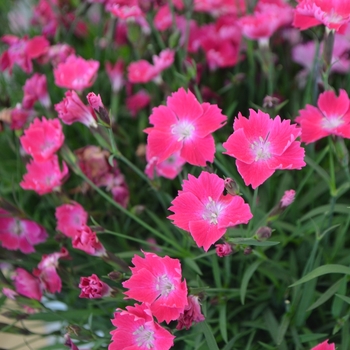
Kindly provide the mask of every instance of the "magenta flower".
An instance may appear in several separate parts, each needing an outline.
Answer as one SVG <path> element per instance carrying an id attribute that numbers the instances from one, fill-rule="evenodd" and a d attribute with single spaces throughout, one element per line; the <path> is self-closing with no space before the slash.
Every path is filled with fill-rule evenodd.
<path id="1" fill-rule="evenodd" d="M 216 251 L 217 256 L 222 257 L 224 257 L 232 254 L 233 250 L 232 251 L 232 247 L 229 243 L 225 242 L 224 244 L 217 244 L 215 245 Z"/>
<path id="2" fill-rule="evenodd" d="M 299 116 L 295 119 L 300 125 L 302 130 L 301 141 L 308 143 L 314 142 L 324 137 L 331 135 L 336 135 L 345 138 L 350 138 L 350 101 L 347 92 L 341 89 L 338 98 L 333 91 L 326 91 L 320 94 L 317 102 L 318 108 L 311 105 L 306 105 L 305 109 L 299 111 Z"/>
<path id="3" fill-rule="evenodd" d="M 144 350 L 148 349 L 161 350 L 169 350 L 173 345 L 174 336 L 153 320 L 152 312 L 147 304 L 136 305 L 134 306 L 127 306 L 125 311 L 121 309 L 117 309 L 112 323 L 118 329 L 111 331 L 112 339 L 112 343 L 109 345 L 108 350 L 124 350 L 131 349 L 135 350 L 140 349 Z"/>
<path id="4" fill-rule="evenodd" d="M 127 69 L 128 71 L 128 81 L 132 83 L 146 83 L 151 81 L 157 77 L 158 75 L 158 71 L 152 64 L 145 60 L 141 60 L 134 62 L 130 63 Z"/>
<path id="5" fill-rule="evenodd" d="M 334 343 L 328 344 L 328 340 L 325 341 L 312 348 L 311 350 L 335 350 L 335 345 Z"/>
<path id="6" fill-rule="evenodd" d="M 200 104 L 193 94 L 190 91 L 186 92 L 182 87 L 179 90 L 167 98 L 167 106 L 161 106 L 153 109 L 153 114 L 149 117 L 150 123 L 155 126 L 144 130 L 148 135 L 147 143 L 149 148 L 149 158 L 158 157 L 158 163 L 162 162 L 178 151 L 180 151 L 180 155 L 190 164 L 198 166 L 205 166 L 207 161 L 213 162 L 215 151 L 215 144 L 213 136 L 211 134 L 225 124 L 227 117 L 221 114 L 221 110 L 217 106 L 206 103 Z"/>
<path id="7" fill-rule="evenodd" d="M 73 55 L 70 55 L 64 62 L 59 64 L 54 68 L 54 72 L 55 84 L 59 87 L 81 91 L 86 88 L 91 87 L 95 80 L 97 76 L 97 72 L 99 67 L 99 62 L 94 60 L 86 60 L 81 57 Z"/>
<path id="8" fill-rule="evenodd" d="M 280 201 L 280 206 L 281 208 L 285 208 L 292 204 L 294 202 L 295 196 L 295 190 L 292 189 L 290 190 L 285 191 L 283 196 L 282 197 Z"/>
<path id="9" fill-rule="evenodd" d="M 97 256 L 103 256 L 106 252 L 106 250 L 98 239 L 96 233 L 92 231 L 90 227 L 85 224 L 83 224 L 80 229 L 77 230 L 77 233 L 72 240 L 73 248 L 81 250 L 85 252 L 90 255 Z"/>
<path id="10" fill-rule="evenodd" d="M 202 315 L 198 296 L 190 295 L 189 295 L 187 299 L 188 299 L 188 304 L 185 308 L 184 313 L 179 317 L 178 322 L 176 329 L 180 330 L 184 328 L 187 330 L 190 328 L 193 322 L 197 323 L 205 320 L 205 317 Z"/>
<path id="11" fill-rule="evenodd" d="M 249 206 L 243 200 L 240 196 L 223 195 L 225 185 L 224 180 L 220 178 L 215 174 L 210 174 L 207 172 L 202 172 L 198 179 L 191 175 L 183 182 L 182 191 L 178 191 L 178 195 L 172 202 L 172 206 L 168 209 L 173 212 L 168 218 L 173 220 L 174 225 L 190 233 L 197 245 L 207 251 L 211 245 L 221 238 L 229 227 L 248 222 L 252 217 Z"/>
<path id="12" fill-rule="evenodd" d="M 295 125 L 291 125 L 289 120 L 282 121 L 278 115 L 275 119 L 271 119 L 269 115 L 259 110 L 256 112 L 250 108 L 250 115 L 249 119 L 243 117 L 240 112 L 233 124 L 234 132 L 222 146 L 228 151 L 223 153 L 236 158 L 236 166 L 246 185 L 251 184 L 254 189 L 259 186 L 269 178 L 278 169 L 300 169 L 306 165 L 304 161 L 304 149 L 300 147 L 300 143 L 294 140 L 302 133 Z"/>
<path id="13" fill-rule="evenodd" d="M 51 101 L 48 93 L 47 86 L 47 80 L 45 75 L 40 74 L 36 73 L 31 78 L 27 79 L 23 88 L 24 94 L 22 104 L 23 108 L 28 109 L 32 109 L 36 101 L 39 101 L 43 107 L 48 108 L 51 106 Z"/>
<path id="14" fill-rule="evenodd" d="M 48 236 L 45 228 L 38 224 L 34 222 L 29 220 L 12 217 L 10 213 L 0 208 L 0 238 L 1 246 L 7 249 L 12 250 L 19 250 L 23 253 L 27 254 L 31 253 L 35 251 L 34 245 L 45 242 Z"/>
<path id="15" fill-rule="evenodd" d="M 130 111 L 132 117 L 136 117 L 139 111 L 146 108 L 149 104 L 151 100 L 151 98 L 149 94 L 146 90 L 141 89 L 141 90 L 132 95 L 129 95 L 126 99 L 126 105 L 127 109 Z"/>
<path id="16" fill-rule="evenodd" d="M 124 85 L 125 83 L 123 75 L 124 73 L 124 61 L 120 58 L 114 65 L 110 62 L 106 62 L 105 67 L 106 72 L 110 80 L 112 87 L 112 91 L 116 93 L 120 91 Z"/>
<path id="17" fill-rule="evenodd" d="M 150 309 L 159 322 L 165 321 L 168 323 L 172 320 L 176 320 L 184 310 L 184 308 L 187 304 L 187 290 L 186 281 L 181 282 L 182 275 L 180 261 L 166 256 L 162 258 L 153 253 L 144 252 L 145 258 L 135 255 L 131 262 L 136 266 L 131 268 L 132 272 L 131 278 L 127 281 L 123 283 L 123 287 L 130 289 L 124 293 L 128 296 L 126 297 L 150 304 Z"/>
<path id="18" fill-rule="evenodd" d="M 55 105 L 55 109 L 58 113 L 58 117 L 62 120 L 63 123 L 70 125 L 75 122 L 79 122 L 89 127 L 97 127 L 97 123 L 95 118 L 94 113 L 90 106 L 85 106 L 75 91 L 74 90 L 65 92 L 65 98 L 59 103 Z"/>
<path id="19" fill-rule="evenodd" d="M 78 233 L 77 230 L 81 228 L 85 224 L 87 223 L 88 218 L 88 214 L 80 204 L 76 202 L 71 202 L 71 204 L 64 204 L 56 208 L 55 215 L 57 222 L 56 230 L 61 232 L 65 235 L 72 238 Z"/>
<path id="20" fill-rule="evenodd" d="M 39 195 L 43 195 L 59 189 L 68 174 L 68 169 L 67 165 L 63 161 L 63 167 L 62 171 L 61 171 L 57 155 L 53 155 L 50 159 L 40 162 L 33 160 L 26 166 L 27 170 L 27 174 L 23 175 L 23 180 L 20 184 L 21 187 L 26 190 L 32 190 L 36 191 Z"/>
<path id="21" fill-rule="evenodd" d="M 105 283 L 100 280 L 97 275 L 93 274 L 89 277 L 81 277 L 80 279 L 79 288 L 81 288 L 81 292 L 79 296 L 81 298 L 87 298 L 91 299 L 102 298 L 106 296 L 110 296 L 111 291 L 112 289 Z"/>
<path id="22" fill-rule="evenodd" d="M 10 126 L 12 130 L 17 130 L 22 129 L 25 124 L 29 118 L 33 115 L 33 111 L 22 108 L 21 104 L 17 104 L 16 107 L 11 110 L 10 109 L 10 113 L 11 121 L 10 119 L 11 124 Z"/>
<path id="23" fill-rule="evenodd" d="M 17 293 L 32 299 L 35 299 L 40 301 L 42 297 L 42 287 L 39 279 L 31 274 L 25 270 L 21 268 L 17 268 L 16 273 L 14 279 L 14 285 Z"/>
<path id="24" fill-rule="evenodd" d="M 35 161 L 40 162 L 49 160 L 54 154 L 62 145 L 64 141 L 64 135 L 62 131 L 62 127 L 60 122 L 58 119 L 48 120 L 44 117 L 42 117 L 42 121 L 38 118 L 34 119 L 33 123 L 24 131 L 24 135 L 20 137 L 20 141 L 23 148 L 25 152 L 29 154 L 33 157 Z"/>

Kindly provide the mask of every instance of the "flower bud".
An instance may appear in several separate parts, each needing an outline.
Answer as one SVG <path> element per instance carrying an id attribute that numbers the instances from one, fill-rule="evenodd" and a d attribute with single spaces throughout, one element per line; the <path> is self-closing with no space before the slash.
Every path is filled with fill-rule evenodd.
<path id="1" fill-rule="evenodd" d="M 225 188 L 228 194 L 234 196 L 239 194 L 239 187 L 237 183 L 233 179 L 229 178 L 225 178 L 224 181 Z"/>
<path id="2" fill-rule="evenodd" d="M 217 244 L 215 245 L 216 249 L 216 254 L 220 257 L 224 257 L 232 254 L 233 252 L 231 245 L 229 243 L 225 242 L 224 244 Z"/>
<path id="3" fill-rule="evenodd" d="M 257 230 L 255 235 L 257 240 L 260 241 L 264 241 L 270 238 L 272 233 L 272 229 L 266 226 L 262 226 L 264 227 L 261 227 Z"/>
<path id="4" fill-rule="evenodd" d="M 252 248 L 249 246 L 245 248 L 243 253 L 245 254 L 243 255 L 250 255 L 252 252 Z"/>
<path id="5" fill-rule="evenodd" d="M 205 317 L 202 315 L 198 296 L 190 295 L 187 298 L 188 304 L 184 309 L 184 313 L 180 315 L 178 319 L 178 323 L 176 327 L 176 329 L 180 330 L 185 327 L 187 331 L 191 326 L 193 322 L 201 322 L 205 320 Z"/>

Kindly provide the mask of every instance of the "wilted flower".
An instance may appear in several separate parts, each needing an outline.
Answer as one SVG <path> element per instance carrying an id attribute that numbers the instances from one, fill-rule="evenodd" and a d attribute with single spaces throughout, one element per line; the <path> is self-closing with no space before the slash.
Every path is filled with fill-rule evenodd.
<path id="1" fill-rule="evenodd" d="M 188 304 L 185 308 L 184 313 L 180 315 L 176 329 L 180 330 L 185 327 L 187 331 L 191 326 L 193 322 L 197 323 L 205 320 L 205 317 L 202 315 L 198 296 L 192 295 L 187 296 Z"/>

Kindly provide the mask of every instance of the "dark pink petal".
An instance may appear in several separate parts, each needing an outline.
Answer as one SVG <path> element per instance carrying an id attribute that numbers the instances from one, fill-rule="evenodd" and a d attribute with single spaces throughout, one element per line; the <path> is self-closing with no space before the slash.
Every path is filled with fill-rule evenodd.
<path id="1" fill-rule="evenodd" d="M 336 96 L 334 91 L 331 90 L 323 92 L 318 99 L 318 106 L 323 114 L 328 118 L 331 117 L 339 117 L 344 115 L 349 109 L 349 99 L 348 95 L 345 90 L 341 89 L 338 97 Z"/>
<path id="2" fill-rule="evenodd" d="M 175 114 L 180 120 L 186 120 L 193 121 L 200 117 L 203 113 L 203 109 L 197 99 L 191 91 L 186 92 L 182 87 L 177 92 L 173 93 L 170 97 L 167 98 L 167 105 Z"/>
<path id="3" fill-rule="evenodd" d="M 280 156 L 276 156 L 266 161 L 266 165 L 271 169 L 300 169 L 306 165 L 305 161 L 304 163 L 305 149 L 300 146 L 300 142 L 293 142 L 289 148 Z"/>
<path id="4" fill-rule="evenodd" d="M 227 206 L 220 214 L 218 224 L 218 228 L 232 227 L 242 223 L 246 225 L 253 216 L 251 212 L 248 204 L 244 203 L 244 200 L 239 196 L 233 196 L 227 195 L 227 200 L 231 200 L 230 201 Z"/>
<path id="5" fill-rule="evenodd" d="M 209 135 L 203 138 L 198 138 L 188 139 L 183 142 L 183 147 L 180 154 L 182 158 L 186 160 L 190 164 L 198 166 L 206 166 L 206 162 L 213 163 L 214 159 L 215 149 L 215 144 L 214 139 L 212 135 Z"/>
<path id="6" fill-rule="evenodd" d="M 169 107 L 165 106 L 161 106 L 153 108 L 152 113 L 149 119 L 150 124 L 152 124 L 160 131 L 168 132 L 171 131 L 171 127 L 178 122 L 178 119 L 174 113 Z"/>
<path id="7" fill-rule="evenodd" d="M 253 189 L 257 188 L 259 186 L 269 178 L 276 171 L 273 169 L 269 169 L 265 161 L 261 161 L 255 162 L 251 164 L 247 164 L 237 160 L 236 163 L 237 169 L 244 181 L 247 186 L 251 184 Z"/>
<path id="8" fill-rule="evenodd" d="M 195 125 L 196 135 L 202 138 L 212 133 L 222 127 L 226 123 L 227 119 L 226 115 L 221 114 L 221 109 L 219 109 L 217 105 L 212 105 L 208 103 L 202 103 L 203 113 L 201 117 L 196 121 Z"/>

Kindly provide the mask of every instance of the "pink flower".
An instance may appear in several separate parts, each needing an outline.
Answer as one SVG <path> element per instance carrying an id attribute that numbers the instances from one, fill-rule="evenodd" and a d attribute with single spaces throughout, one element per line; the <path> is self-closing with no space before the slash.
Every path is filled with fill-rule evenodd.
<path id="1" fill-rule="evenodd" d="M 328 344 L 328 340 L 325 341 L 312 348 L 311 350 L 335 350 L 335 345 L 334 343 Z"/>
<path id="2" fill-rule="evenodd" d="M 111 331 L 112 339 L 112 343 L 109 345 L 108 350 L 146 349 L 163 350 L 169 350 L 173 345 L 174 336 L 153 320 L 152 313 L 148 305 L 144 304 L 140 305 L 136 304 L 133 306 L 127 306 L 125 311 L 121 309 L 117 309 L 112 323 L 118 329 Z"/>
<path id="3" fill-rule="evenodd" d="M 133 18 L 142 16 L 143 14 L 141 9 L 138 5 L 138 1 L 136 0 L 130 0 L 126 1 L 122 0 L 119 0 L 115 1 L 111 1 L 107 2 L 106 7 L 106 11 L 110 12 L 115 16 L 121 19 Z"/>
<path id="4" fill-rule="evenodd" d="M 97 256 L 102 256 L 106 253 L 105 249 L 101 243 L 98 239 L 96 233 L 92 231 L 90 227 L 85 224 L 83 224 L 80 229 L 78 229 L 76 234 L 72 240 L 73 248 L 81 250 L 85 252 L 90 255 Z"/>
<path id="5" fill-rule="evenodd" d="M 110 296 L 111 288 L 105 283 L 100 280 L 97 275 L 93 274 L 89 277 L 81 277 L 80 279 L 79 288 L 81 288 L 81 292 L 79 296 L 81 298 L 87 298 L 91 299 L 102 298 L 106 296 Z"/>
<path id="6" fill-rule="evenodd" d="M 251 184 L 254 189 L 259 186 L 269 178 L 278 169 L 300 169 L 306 165 L 304 161 L 304 149 L 300 147 L 300 143 L 294 140 L 302 133 L 295 125 L 291 125 L 289 120 L 282 121 L 278 115 L 275 119 L 271 119 L 268 114 L 261 111 L 256 112 L 250 108 L 250 118 L 248 119 L 239 114 L 233 124 L 234 132 L 222 146 L 228 151 L 223 153 L 236 158 L 236 166 L 246 185 Z"/>
<path id="7" fill-rule="evenodd" d="M 36 101 L 40 101 L 43 107 L 48 108 L 51 106 L 51 101 L 47 89 L 47 83 L 46 76 L 36 73 L 31 78 L 27 79 L 23 88 L 24 93 L 24 97 L 22 103 L 23 108 L 28 109 L 32 109 Z"/>
<path id="8" fill-rule="evenodd" d="M 305 109 L 299 111 L 299 116 L 294 120 L 300 124 L 302 131 L 301 138 L 302 142 L 311 143 L 330 135 L 336 135 L 345 138 L 350 138 L 350 102 L 346 91 L 341 89 L 338 98 L 333 91 L 330 90 L 320 94 L 317 102 L 318 108 L 311 105 L 306 105 Z"/>
<path id="9" fill-rule="evenodd" d="M 40 301 L 42 297 L 42 291 L 40 281 L 38 278 L 32 275 L 25 270 L 21 268 L 17 268 L 16 270 L 16 274 L 14 278 L 14 285 L 17 293 L 32 299 L 35 299 Z"/>
<path id="10" fill-rule="evenodd" d="M 0 208 L 0 237 L 1 245 L 5 248 L 11 250 L 19 250 L 24 253 L 27 254 L 31 253 L 35 251 L 34 245 L 45 242 L 48 236 L 45 228 L 38 224 L 30 220 L 22 219 L 11 217 L 11 214 L 4 210 Z"/>
<path id="11" fill-rule="evenodd" d="M 32 73 L 33 67 L 32 60 L 37 58 L 45 53 L 50 45 L 48 41 L 42 36 L 37 36 L 31 39 L 26 36 L 22 38 L 19 38 L 13 35 L 4 35 L 1 39 L 1 41 L 9 45 L 8 50 L 4 51 L 0 57 L 0 72 L 8 69 L 10 74 L 12 73 L 12 69 L 15 63 L 26 73 Z"/>
<path id="12" fill-rule="evenodd" d="M 249 205 L 244 203 L 243 199 L 239 196 L 223 195 L 225 185 L 224 180 L 220 178 L 215 174 L 210 174 L 207 172 L 202 172 L 198 179 L 191 175 L 183 182 L 182 191 L 179 191 L 178 196 L 171 202 L 172 206 L 168 209 L 173 212 L 168 218 L 172 220 L 175 225 L 191 234 L 198 247 L 203 247 L 205 251 L 208 251 L 209 247 L 222 237 L 228 228 L 239 224 L 246 223 L 252 218 Z"/>
<path id="13" fill-rule="evenodd" d="M 200 104 L 192 93 L 181 88 L 167 99 L 167 106 L 161 106 L 153 109 L 153 113 L 148 120 L 155 126 L 144 130 L 148 135 L 148 139 L 147 143 L 149 148 L 150 158 L 154 157 L 158 157 L 158 163 L 162 162 L 178 151 L 179 151 L 182 158 L 192 165 L 205 166 L 207 161 L 214 162 L 215 144 L 214 139 L 211 133 L 217 130 L 225 124 L 227 117 L 221 114 L 221 110 L 217 106 L 206 103 Z"/>
<path id="14" fill-rule="evenodd" d="M 114 65 L 110 62 L 106 62 L 105 67 L 106 71 L 111 83 L 113 92 L 118 92 L 121 90 L 125 83 L 123 76 L 124 68 L 124 61 L 120 58 Z"/>
<path id="15" fill-rule="evenodd" d="M 295 198 L 295 190 L 292 189 L 290 190 L 285 191 L 283 196 L 280 201 L 280 205 L 282 209 L 283 208 L 287 207 L 293 203 Z"/>
<path id="16" fill-rule="evenodd" d="M 85 224 L 87 223 L 88 218 L 88 214 L 79 203 L 75 202 L 71 202 L 71 204 L 64 204 L 56 208 L 55 215 L 57 222 L 56 230 L 61 232 L 67 236 L 73 238 L 77 234 L 77 230 L 81 228 Z"/>
<path id="17" fill-rule="evenodd" d="M 132 83 L 145 83 L 149 82 L 157 77 L 159 73 L 158 71 L 152 64 L 145 60 L 141 60 L 134 62 L 130 63 L 127 69 L 128 71 L 128 81 Z"/>
<path id="18" fill-rule="evenodd" d="M 40 57 L 40 61 L 43 63 L 51 62 L 51 64 L 55 67 L 59 64 L 65 62 L 68 57 L 75 54 L 75 49 L 71 46 L 67 45 L 69 44 L 61 43 L 63 44 L 58 44 L 50 46 L 45 55 L 44 55 Z"/>
<path id="19" fill-rule="evenodd" d="M 217 256 L 222 257 L 224 257 L 230 255 L 233 251 L 231 245 L 229 243 L 225 242 L 224 244 L 217 244 L 215 245 L 216 249 L 216 252 Z"/>
<path id="20" fill-rule="evenodd" d="M 205 317 L 202 315 L 198 296 L 190 295 L 189 295 L 187 299 L 188 299 L 188 304 L 185 308 L 184 313 L 179 317 L 178 322 L 176 329 L 180 330 L 184 328 L 187 330 L 190 328 L 193 322 L 197 323 L 205 320 Z"/>
<path id="21" fill-rule="evenodd" d="M 49 160 L 54 154 L 62 145 L 64 141 L 64 135 L 62 131 L 62 126 L 58 119 L 48 120 L 44 117 L 42 117 L 42 121 L 38 118 L 34 119 L 33 123 L 24 131 L 24 135 L 20 137 L 20 141 L 23 148 L 25 152 L 29 154 L 33 157 L 35 161 L 40 162 Z"/>
<path id="22" fill-rule="evenodd" d="M 88 127 L 92 127 L 97 128 L 97 123 L 94 114 L 91 108 L 84 105 L 75 91 L 74 90 L 65 92 L 65 98 L 59 103 L 55 105 L 55 109 L 58 113 L 58 117 L 66 124 L 70 125 L 75 122 L 80 122 Z"/>
<path id="23" fill-rule="evenodd" d="M 64 179 L 68 174 L 68 168 L 65 162 L 63 162 L 63 170 L 61 171 L 57 155 L 53 155 L 50 159 L 40 162 L 34 160 L 27 164 L 27 174 L 24 175 L 23 180 L 20 184 L 21 187 L 26 190 L 34 190 L 40 195 L 46 194 L 56 190 L 61 186 Z"/>
<path id="24" fill-rule="evenodd" d="M 142 302 L 148 303 L 151 311 L 160 323 L 165 320 L 167 324 L 172 320 L 176 320 L 184 310 L 184 308 L 187 304 L 187 290 L 186 281 L 181 282 L 182 275 L 180 261 L 166 256 L 162 258 L 153 253 L 144 252 L 145 258 L 135 255 L 132 261 L 135 267 L 129 268 L 133 271 L 130 279 L 123 283 L 123 287 L 130 289 L 124 293 L 128 296 L 126 297 Z"/>
<path id="25" fill-rule="evenodd" d="M 295 15 L 293 25 L 298 28 L 304 30 L 323 23 L 329 29 L 341 32 L 345 30 L 346 24 L 350 22 L 350 2 L 347 0 L 298 0 L 299 3 L 295 10 Z"/>
<path id="26" fill-rule="evenodd" d="M 14 300 L 15 300 L 16 296 L 18 296 L 18 293 L 15 291 L 11 289 L 4 287 L 2 290 L 3 295 L 4 295 L 8 298 Z"/>
<path id="27" fill-rule="evenodd" d="M 194 7 L 195 11 L 204 12 L 209 12 L 212 16 L 217 17 L 217 16 L 226 14 L 235 15 L 245 13 L 246 6 L 245 5 L 245 1 L 243 0 L 231 1 L 233 0 L 194 0 Z"/>
<path id="28" fill-rule="evenodd" d="M 148 106 L 151 100 L 151 98 L 147 91 L 142 89 L 136 93 L 127 97 L 126 100 L 126 106 L 128 110 L 129 110 L 132 116 L 132 117 L 136 117 L 138 112 Z"/>
<path id="29" fill-rule="evenodd" d="M 99 94 L 97 96 L 95 93 L 91 92 L 89 94 L 88 92 L 87 98 L 88 102 L 91 107 L 92 108 L 98 112 L 100 109 L 100 108 L 104 109 L 104 105 L 103 105 L 101 97 Z"/>
<path id="30" fill-rule="evenodd" d="M 164 31 L 170 28 L 172 24 L 172 15 L 168 4 L 164 4 L 166 5 L 160 7 L 154 17 L 154 24 L 155 28 L 159 31 Z"/>
<path id="31" fill-rule="evenodd" d="M 42 288 L 47 291 L 51 293 L 61 292 L 62 284 L 61 279 L 56 270 L 58 267 L 58 260 L 61 258 L 68 258 L 69 254 L 66 248 L 61 248 L 62 251 L 42 256 L 42 259 L 37 268 L 33 270 L 34 276 L 38 277 L 42 284 Z"/>
<path id="32" fill-rule="evenodd" d="M 71 350 L 79 350 L 79 349 L 73 342 L 70 337 L 68 333 L 66 335 L 65 333 L 64 339 L 65 337 L 65 341 L 64 345 L 69 347 L 70 349 Z"/>
<path id="33" fill-rule="evenodd" d="M 70 55 L 65 62 L 59 64 L 54 68 L 54 72 L 55 84 L 60 87 L 81 91 L 86 88 L 91 87 L 96 78 L 99 66 L 99 62 L 94 60 L 86 60 L 81 57 L 73 55 Z"/>
<path id="34" fill-rule="evenodd" d="M 32 110 L 27 110 L 23 108 L 20 104 L 17 104 L 17 106 L 11 110 L 11 126 L 10 126 L 12 130 L 17 130 L 21 129 L 25 125 L 27 121 L 33 114 Z"/>
<path id="35" fill-rule="evenodd" d="M 172 65 L 174 61 L 175 51 L 170 49 L 166 49 L 162 51 L 161 51 L 159 55 L 154 55 L 152 58 L 155 69 L 158 73 L 159 73 L 166 69 Z"/>
<path id="36" fill-rule="evenodd" d="M 173 179 L 182 171 L 183 165 L 187 162 L 180 156 L 180 152 L 176 152 L 167 159 L 160 163 L 158 163 L 157 157 L 149 158 L 148 152 L 146 152 L 146 158 L 148 162 L 145 170 L 145 174 L 151 179 L 153 179 L 155 175 L 159 177 L 164 177 L 169 179 Z"/>

